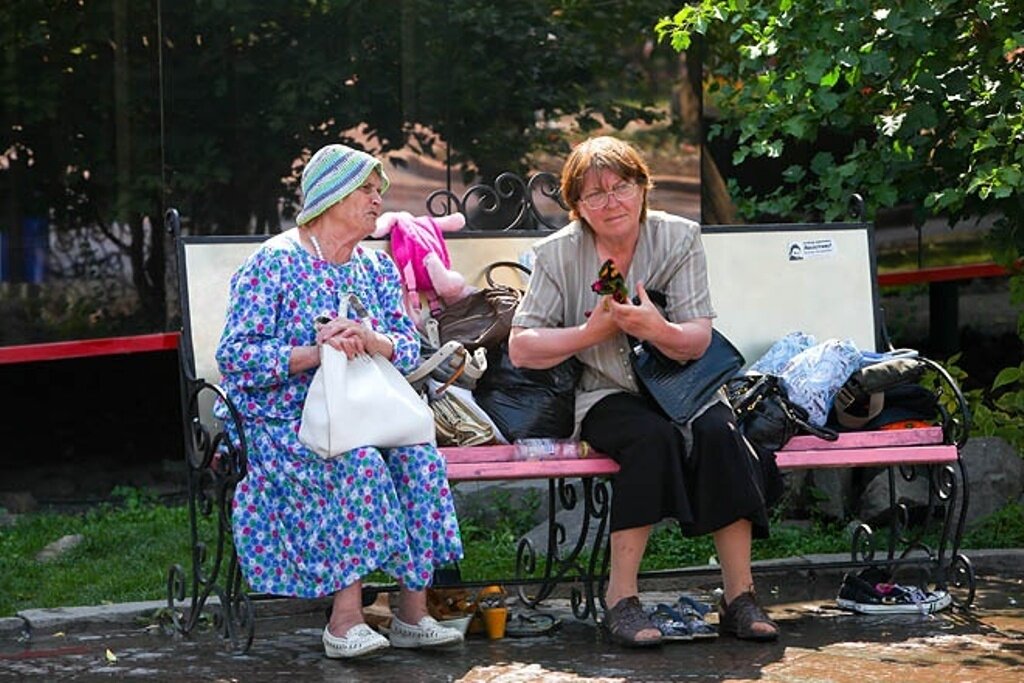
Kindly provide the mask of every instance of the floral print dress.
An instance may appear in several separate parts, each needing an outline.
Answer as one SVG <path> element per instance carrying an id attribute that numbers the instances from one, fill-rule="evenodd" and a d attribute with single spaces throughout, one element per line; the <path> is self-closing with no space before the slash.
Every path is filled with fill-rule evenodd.
<path id="1" fill-rule="evenodd" d="M 232 277 L 225 328 L 216 353 L 224 387 L 243 417 L 248 450 L 248 475 L 236 487 L 232 511 L 233 535 L 242 570 L 252 590 L 279 595 L 319 598 L 345 588 L 374 571 L 381 570 L 415 591 L 428 586 L 435 568 L 462 557 L 462 545 L 444 461 L 434 445 L 424 444 L 388 449 L 361 447 L 324 461 L 299 441 L 298 434 L 304 400 L 315 370 L 288 375 L 291 347 L 315 344 L 314 318 L 320 314 L 337 315 L 339 298 L 354 293 L 366 307 L 373 329 L 389 336 L 394 346 L 393 364 L 406 374 L 418 364 L 420 344 L 412 320 L 405 314 L 397 268 L 387 254 L 358 246 L 346 264 L 332 264 L 313 257 L 300 246 L 296 229 L 269 239 Z M 387 419 L 383 416 L 363 415 L 353 419 Z"/>

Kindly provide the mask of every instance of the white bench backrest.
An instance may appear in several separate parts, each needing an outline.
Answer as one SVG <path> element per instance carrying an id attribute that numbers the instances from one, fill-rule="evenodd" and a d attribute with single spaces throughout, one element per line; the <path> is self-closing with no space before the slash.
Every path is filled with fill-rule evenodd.
<path id="1" fill-rule="evenodd" d="M 849 338 L 862 350 L 876 350 L 879 343 L 879 325 L 872 226 L 868 224 L 831 224 L 800 226 L 710 226 L 701 230 L 707 256 L 712 301 L 718 315 L 714 325 L 738 347 L 749 364 L 758 359 L 776 340 L 793 330 L 813 334 L 820 341 L 832 338 Z M 789 257 L 795 246 L 802 256 L 798 259 Z"/>
<path id="2" fill-rule="evenodd" d="M 813 334 L 821 341 L 831 337 L 850 338 L 863 350 L 875 350 L 878 339 L 877 298 L 872 230 L 870 224 L 831 224 L 800 226 L 717 226 L 705 228 L 702 233 L 708 260 L 713 303 L 719 316 L 714 323 L 741 351 L 749 364 L 755 360 L 777 339 L 796 329 Z M 220 381 L 214 355 L 224 323 L 230 276 L 266 237 L 183 237 L 179 256 L 187 285 L 187 300 L 183 302 L 184 333 L 191 341 L 196 376 L 211 382 Z M 445 236 L 454 268 L 474 284 L 482 287 L 484 268 L 492 262 L 506 260 L 532 265 L 530 246 L 544 233 L 541 232 L 454 234 Z M 503 269 L 495 271 L 496 279 L 519 286 L 525 284 L 513 272 Z M 794 243 L 800 246 L 803 259 L 790 260 L 790 252 Z M 386 249 L 387 241 L 369 241 L 369 246 Z"/>

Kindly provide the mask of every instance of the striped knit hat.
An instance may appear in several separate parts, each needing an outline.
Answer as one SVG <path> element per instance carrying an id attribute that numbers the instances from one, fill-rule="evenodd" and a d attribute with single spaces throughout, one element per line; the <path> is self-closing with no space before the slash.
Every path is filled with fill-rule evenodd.
<path id="1" fill-rule="evenodd" d="M 332 144 L 321 148 L 308 161 L 302 173 L 301 186 L 304 201 L 302 209 L 295 220 L 299 226 L 315 218 L 359 188 L 374 169 L 378 172 L 382 182 L 380 193 L 385 192 L 391 183 L 384 171 L 381 161 L 366 153 L 340 144 Z"/>

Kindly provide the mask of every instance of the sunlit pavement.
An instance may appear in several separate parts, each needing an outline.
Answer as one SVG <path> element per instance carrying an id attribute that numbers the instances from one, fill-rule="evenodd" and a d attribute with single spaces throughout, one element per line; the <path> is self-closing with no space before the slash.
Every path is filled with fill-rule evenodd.
<path id="1" fill-rule="evenodd" d="M 833 606 L 834 580 L 807 582 L 794 576 L 789 585 L 769 585 L 762 596 L 784 631 L 777 643 L 753 644 L 723 636 L 715 640 L 674 643 L 652 650 L 631 650 L 608 644 L 592 622 L 579 622 L 569 614 L 567 600 L 552 601 L 545 611 L 559 615 L 563 624 L 553 635 L 492 641 L 477 635 L 455 649 L 431 652 L 390 650 L 362 661 L 327 660 L 319 643 L 324 617 L 321 609 L 299 615 L 257 618 L 255 642 L 246 656 L 230 655 L 218 635 L 207 631 L 186 640 L 154 626 L 68 623 L 34 631 L 30 636 L 12 634 L 0 640 L 0 680 L 92 680 L 112 677 L 175 681 L 239 681 L 291 679 L 297 681 L 612 681 L 742 680 L 783 681 L 1024 681 L 1024 571 L 979 577 L 975 606 L 969 611 L 950 609 L 934 615 L 862 616 L 840 611 Z M 678 592 L 645 592 L 641 597 L 646 604 L 675 600 Z"/>

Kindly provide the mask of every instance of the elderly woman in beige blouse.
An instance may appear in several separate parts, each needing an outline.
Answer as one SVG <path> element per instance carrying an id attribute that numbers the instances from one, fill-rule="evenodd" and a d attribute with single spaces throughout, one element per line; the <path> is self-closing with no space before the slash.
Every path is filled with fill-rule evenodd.
<path id="1" fill-rule="evenodd" d="M 724 593 L 720 608 L 720 630 L 748 640 L 776 639 L 779 629 L 756 601 L 750 564 L 751 538 L 768 536 L 768 520 L 759 472 L 721 391 L 683 428 L 676 427 L 640 389 L 630 367 L 628 336 L 650 342 L 667 356 L 682 361 L 701 356 L 709 344 L 714 316 L 699 225 L 687 219 L 647 208 L 652 183 L 648 166 L 634 147 L 613 137 L 593 137 L 573 149 L 562 171 L 561 191 L 573 222 L 535 245 L 536 260 L 528 291 L 515 316 L 508 349 L 512 362 L 526 368 L 548 368 L 574 355 L 585 365 L 575 399 L 578 436 L 619 462 L 620 471 L 614 479 L 611 513 L 611 562 L 603 626 L 615 642 L 632 646 L 659 645 L 663 636 L 639 603 L 637 576 L 652 526 L 665 518 L 676 518 L 684 536 L 713 535 L 722 571 Z M 639 304 L 599 296 L 590 289 L 603 263 L 610 258 L 632 287 Z M 653 304 L 647 291 L 658 291 L 666 297 L 664 312 Z"/>

